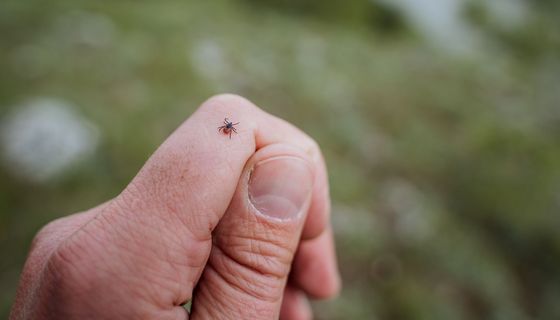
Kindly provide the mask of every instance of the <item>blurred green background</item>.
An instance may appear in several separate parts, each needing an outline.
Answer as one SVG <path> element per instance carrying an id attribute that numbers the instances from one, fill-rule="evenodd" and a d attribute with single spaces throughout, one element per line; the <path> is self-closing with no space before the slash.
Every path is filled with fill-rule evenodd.
<path id="1" fill-rule="evenodd" d="M 333 204 L 333 220 L 344 287 L 339 300 L 315 303 L 316 319 L 560 319 L 560 3 L 556 1 L 376 0 L 329 1 L 297 0 L 125 1 L 59 1 L 5 0 L 0 3 L 0 131 L 2 158 L 0 179 L 0 317 L 6 319 L 32 236 L 49 220 L 91 207 L 118 194 L 159 144 L 205 99 L 218 92 L 234 92 L 247 97 L 264 109 L 299 126 L 319 142 L 329 164 Z"/>

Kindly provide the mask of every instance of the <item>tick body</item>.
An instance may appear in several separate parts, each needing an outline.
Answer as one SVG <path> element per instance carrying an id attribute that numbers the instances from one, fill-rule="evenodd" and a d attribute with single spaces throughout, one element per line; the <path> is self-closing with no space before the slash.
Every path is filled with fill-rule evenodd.
<path id="1" fill-rule="evenodd" d="M 230 140 L 233 132 L 237 133 L 235 126 L 239 124 L 239 122 L 235 123 L 232 122 L 227 119 L 229 118 L 225 118 L 222 126 L 218 127 L 218 131 L 220 132 L 222 132 L 227 135 L 228 133 Z"/>

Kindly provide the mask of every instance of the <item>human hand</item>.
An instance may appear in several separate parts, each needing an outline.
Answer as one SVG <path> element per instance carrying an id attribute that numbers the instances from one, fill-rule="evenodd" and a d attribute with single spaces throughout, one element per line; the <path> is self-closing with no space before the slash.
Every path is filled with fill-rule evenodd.
<path id="1" fill-rule="evenodd" d="M 340 286 L 329 219 L 330 202 L 325 164 L 317 144 L 313 140 L 291 125 L 264 112 L 243 98 L 232 95 L 221 95 L 207 101 L 160 146 L 125 190 L 115 198 L 91 210 L 56 220 L 44 227 L 35 238 L 23 271 L 10 319 L 190 319 L 308 319 L 313 316 L 306 297 L 328 298 L 337 294 Z M 240 122 L 232 139 L 216 131 L 224 116 Z M 191 300 L 192 308 L 190 316 L 181 305 Z"/>

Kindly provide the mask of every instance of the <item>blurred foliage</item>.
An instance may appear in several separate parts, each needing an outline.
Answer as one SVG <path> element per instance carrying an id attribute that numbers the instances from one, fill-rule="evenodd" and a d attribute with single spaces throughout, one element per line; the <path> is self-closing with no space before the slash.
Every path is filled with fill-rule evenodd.
<path id="1" fill-rule="evenodd" d="M 238 93 L 302 128 L 320 143 L 330 168 L 333 203 L 333 219 L 345 287 L 339 300 L 315 303 L 317 319 L 560 319 L 560 126 L 560 12 L 557 1 L 525 1 L 526 17 L 521 24 L 506 27 L 496 22 L 481 1 L 467 1 L 463 13 L 481 40 L 470 55 L 456 55 L 437 49 L 388 1 L 293 1 L 289 0 L 166 2 L 62 1 L 14 1 L 0 3 L 0 117 L 14 110 L 21 102 L 36 97 L 54 97 L 68 102 L 100 129 L 102 142 L 95 155 L 45 184 L 23 180 L 11 166 L 0 169 L 0 248 L 4 258 L 0 262 L 0 316 L 6 318 L 30 241 L 40 227 L 56 217 L 83 210 L 117 195 L 161 141 L 208 96 L 223 91 Z"/>
<path id="2" fill-rule="evenodd" d="M 254 6 L 269 9 L 274 9 L 283 13 L 307 18 L 311 17 L 325 23 L 348 27 L 361 28 L 370 28 L 375 32 L 379 34 L 393 34 L 397 32 L 402 32 L 406 25 L 399 14 L 390 6 L 385 5 L 379 2 L 364 0 L 338 1 L 295 0 L 244 0 Z"/>

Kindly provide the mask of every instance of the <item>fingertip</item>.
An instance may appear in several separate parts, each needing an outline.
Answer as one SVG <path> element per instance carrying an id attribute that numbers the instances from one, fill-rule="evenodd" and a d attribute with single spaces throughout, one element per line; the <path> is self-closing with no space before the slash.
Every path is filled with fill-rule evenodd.
<path id="1" fill-rule="evenodd" d="M 229 106 L 235 105 L 253 108 L 257 107 L 251 101 L 244 97 L 233 93 L 221 93 L 212 96 L 205 101 L 202 105 L 211 104 L 221 104 Z"/>
<path id="2" fill-rule="evenodd" d="M 310 240 L 316 238 L 322 234 L 328 226 L 330 218 L 329 216 L 330 208 L 330 202 L 325 199 L 325 191 L 317 189 L 317 182 L 315 182 L 315 186 L 313 191 L 312 198 L 309 210 L 304 227 L 302 231 L 302 240 Z"/>
<path id="3" fill-rule="evenodd" d="M 221 94 L 218 94 L 211 97 L 201 104 L 196 113 L 203 113 L 219 120 L 220 121 L 226 118 L 231 121 L 243 125 L 243 129 L 251 129 L 251 133 L 256 132 L 258 122 L 257 120 L 263 112 L 261 109 L 249 100 L 239 95 L 228 93 Z"/>
<path id="4" fill-rule="evenodd" d="M 298 249 L 294 262 L 291 278 L 292 282 L 304 291 L 310 296 L 317 299 L 328 299 L 335 298 L 340 292 L 342 283 L 337 264 L 333 238 L 331 229 L 329 228 L 317 238 L 310 240 L 302 241 Z"/>
<path id="5" fill-rule="evenodd" d="M 316 169 L 313 194 L 308 216 L 302 232 L 302 240 L 314 239 L 323 233 L 327 228 L 329 224 L 331 208 L 329 185 L 327 171 L 325 162 L 322 156 L 320 155 L 315 160 L 315 165 Z"/>
<path id="6" fill-rule="evenodd" d="M 305 294 L 305 293 L 300 290 L 288 285 L 285 290 L 280 313 L 280 320 L 309 320 L 313 318 L 313 314 L 311 306 L 308 299 Z"/>

